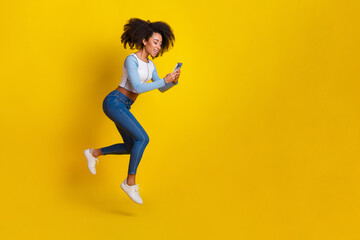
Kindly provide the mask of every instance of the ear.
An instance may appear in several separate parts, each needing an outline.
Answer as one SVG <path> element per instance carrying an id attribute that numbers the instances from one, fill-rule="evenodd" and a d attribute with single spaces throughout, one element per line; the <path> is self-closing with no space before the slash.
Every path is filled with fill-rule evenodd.
<path id="1" fill-rule="evenodd" d="M 146 41 L 144 37 L 143 40 L 144 41 L 142 41 L 145 46 L 147 42 Z"/>

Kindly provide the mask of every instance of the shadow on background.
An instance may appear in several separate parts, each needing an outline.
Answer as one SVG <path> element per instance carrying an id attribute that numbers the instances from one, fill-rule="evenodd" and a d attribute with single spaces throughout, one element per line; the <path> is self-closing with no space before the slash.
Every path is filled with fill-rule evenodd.
<path id="1" fill-rule="evenodd" d="M 97 144 L 95 135 L 101 123 L 106 119 L 110 121 L 103 112 L 102 103 L 107 94 L 116 88 L 121 78 L 123 61 L 125 60 L 126 54 L 117 51 L 116 46 L 95 46 L 92 48 L 80 53 L 72 66 L 71 65 L 74 83 L 80 79 L 87 84 L 73 91 L 69 99 L 74 99 L 73 104 L 68 104 L 69 108 L 68 112 L 71 117 L 67 131 L 63 133 L 62 139 L 67 139 L 63 146 L 65 150 L 62 157 L 65 161 L 63 183 L 65 194 L 72 203 L 79 204 L 87 204 L 99 209 L 108 212 L 130 216 L 133 215 L 118 208 L 123 204 L 118 196 L 119 192 L 115 192 L 109 189 L 103 189 L 106 185 L 106 179 L 104 175 L 91 175 L 87 167 L 86 159 L 84 156 L 83 151 L 88 148 L 94 148 Z M 119 133 L 119 142 L 123 141 Z"/>

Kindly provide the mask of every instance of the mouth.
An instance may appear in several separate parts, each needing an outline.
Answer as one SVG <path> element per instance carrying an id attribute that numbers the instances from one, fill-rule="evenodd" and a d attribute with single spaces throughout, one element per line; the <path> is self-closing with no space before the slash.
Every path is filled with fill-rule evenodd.
<path id="1" fill-rule="evenodd" d="M 160 50 L 154 49 L 154 51 L 153 51 L 155 54 L 156 55 L 159 51 Z"/>

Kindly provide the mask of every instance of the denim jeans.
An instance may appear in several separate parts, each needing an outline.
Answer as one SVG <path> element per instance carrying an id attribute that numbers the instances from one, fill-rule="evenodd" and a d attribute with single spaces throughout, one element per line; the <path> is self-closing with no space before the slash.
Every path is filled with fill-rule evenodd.
<path id="1" fill-rule="evenodd" d="M 112 90 L 104 99 L 103 104 L 103 110 L 107 117 L 109 117 L 115 124 L 119 132 L 122 137 L 124 143 L 119 143 L 106 147 L 101 148 L 102 155 L 113 154 L 130 154 L 130 158 L 128 172 L 130 174 L 136 174 L 137 169 L 141 159 L 144 151 L 149 142 L 149 137 L 146 132 L 137 120 L 129 110 L 134 101 L 132 100 L 122 93 L 116 90 Z"/>

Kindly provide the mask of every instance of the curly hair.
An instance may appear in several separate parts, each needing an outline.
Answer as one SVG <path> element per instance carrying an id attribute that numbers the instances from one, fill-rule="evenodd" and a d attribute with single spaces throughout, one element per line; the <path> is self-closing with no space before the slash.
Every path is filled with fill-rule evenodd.
<path id="1" fill-rule="evenodd" d="M 162 44 L 159 53 L 155 58 L 162 55 L 162 54 L 170 49 L 170 45 L 172 48 L 174 45 L 175 37 L 173 31 L 170 26 L 166 23 L 161 21 L 154 22 L 150 22 L 149 20 L 145 21 L 138 18 L 131 18 L 124 26 L 124 32 L 121 37 L 121 43 L 123 43 L 126 50 L 127 43 L 131 49 L 140 49 L 145 46 L 142 41 L 144 37 L 147 42 L 154 32 L 159 33 L 162 37 Z"/>

